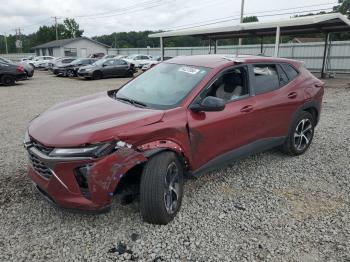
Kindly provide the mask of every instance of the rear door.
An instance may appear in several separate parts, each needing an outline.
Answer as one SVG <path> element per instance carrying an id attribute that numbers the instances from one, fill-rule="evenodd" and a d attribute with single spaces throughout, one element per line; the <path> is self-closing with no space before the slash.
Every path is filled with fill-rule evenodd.
<path id="1" fill-rule="evenodd" d="M 290 122 L 295 111 L 304 101 L 302 88 L 298 88 L 300 84 L 298 80 L 299 72 L 295 69 L 296 74 L 293 78 L 289 77 L 283 69 L 280 64 L 266 63 L 262 64 L 254 64 L 250 66 L 253 90 L 256 99 L 255 112 L 258 127 L 256 131 L 259 139 L 283 137 L 287 135 Z"/>
<path id="2" fill-rule="evenodd" d="M 125 61 L 120 59 L 116 59 L 115 62 L 115 71 L 116 69 L 115 74 L 117 76 L 122 76 L 126 75 L 127 71 L 129 68 L 128 63 Z"/>

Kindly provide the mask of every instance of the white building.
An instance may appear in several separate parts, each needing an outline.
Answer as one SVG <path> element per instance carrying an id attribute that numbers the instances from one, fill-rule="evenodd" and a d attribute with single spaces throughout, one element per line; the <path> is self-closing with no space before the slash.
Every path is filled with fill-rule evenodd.
<path id="1" fill-rule="evenodd" d="M 48 42 L 44 44 L 33 47 L 37 55 L 47 55 L 57 57 L 71 56 L 74 57 L 86 57 L 91 54 L 100 53 L 108 54 L 107 53 L 109 46 L 89 38 L 85 37 L 78 37 L 80 38 L 65 39 Z"/>

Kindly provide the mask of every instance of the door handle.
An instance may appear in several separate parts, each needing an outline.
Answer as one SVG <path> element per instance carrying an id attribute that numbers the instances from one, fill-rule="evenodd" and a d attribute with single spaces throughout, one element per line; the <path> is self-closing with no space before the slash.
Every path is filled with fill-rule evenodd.
<path id="1" fill-rule="evenodd" d="M 240 110 L 240 111 L 244 113 L 247 113 L 252 111 L 253 110 L 253 106 L 249 105 L 245 106 Z"/>
<path id="2" fill-rule="evenodd" d="M 324 85 L 317 83 L 316 83 L 313 85 L 317 88 L 320 88 Z"/>
<path id="3" fill-rule="evenodd" d="M 293 99 L 297 97 L 297 93 L 295 92 L 290 93 L 288 94 L 288 98 Z"/>

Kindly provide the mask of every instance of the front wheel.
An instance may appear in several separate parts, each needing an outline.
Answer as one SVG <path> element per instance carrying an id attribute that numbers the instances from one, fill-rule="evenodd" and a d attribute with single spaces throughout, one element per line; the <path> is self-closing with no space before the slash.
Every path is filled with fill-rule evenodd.
<path id="1" fill-rule="evenodd" d="M 74 71 L 72 70 L 68 70 L 66 74 L 68 77 L 75 77 L 76 76 Z"/>
<path id="2" fill-rule="evenodd" d="M 144 221 L 154 224 L 164 225 L 167 224 L 174 219 L 181 206 L 183 194 L 183 166 L 174 152 L 163 152 L 153 157 L 149 160 L 144 168 L 141 179 L 140 190 L 140 204 L 141 214 Z"/>
<path id="3" fill-rule="evenodd" d="M 305 153 L 311 144 L 313 139 L 314 131 L 314 125 L 315 121 L 311 113 L 304 111 L 297 115 L 293 122 L 287 138 L 283 146 L 283 152 L 287 154 L 296 156 Z"/>
<path id="4" fill-rule="evenodd" d="M 98 71 L 97 71 L 93 73 L 93 77 L 91 77 L 95 80 L 98 80 L 103 78 L 103 76 L 102 72 Z"/>

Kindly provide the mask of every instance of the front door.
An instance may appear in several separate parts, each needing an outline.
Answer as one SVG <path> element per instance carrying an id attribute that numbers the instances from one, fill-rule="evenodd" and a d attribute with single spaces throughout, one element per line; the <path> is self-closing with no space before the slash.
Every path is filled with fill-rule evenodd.
<path id="1" fill-rule="evenodd" d="M 248 75 L 248 69 L 244 66 L 227 69 L 216 77 L 211 85 L 204 89 L 194 102 L 196 104 L 208 96 L 213 96 L 221 98 L 226 101 L 226 106 L 223 111 L 215 112 L 194 112 L 188 109 L 188 122 L 190 134 L 190 139 L 192 151 L 192 157 L 194 164 L 193 169 L 197 170 L 209 161 L 214 159 L 242 146 L 253 142 L 257 140 L 256 133 L 256 125 L 254 119 L 254 109 L 256 102 L 255 97 L 251 96 L 251 92 Z"/>

